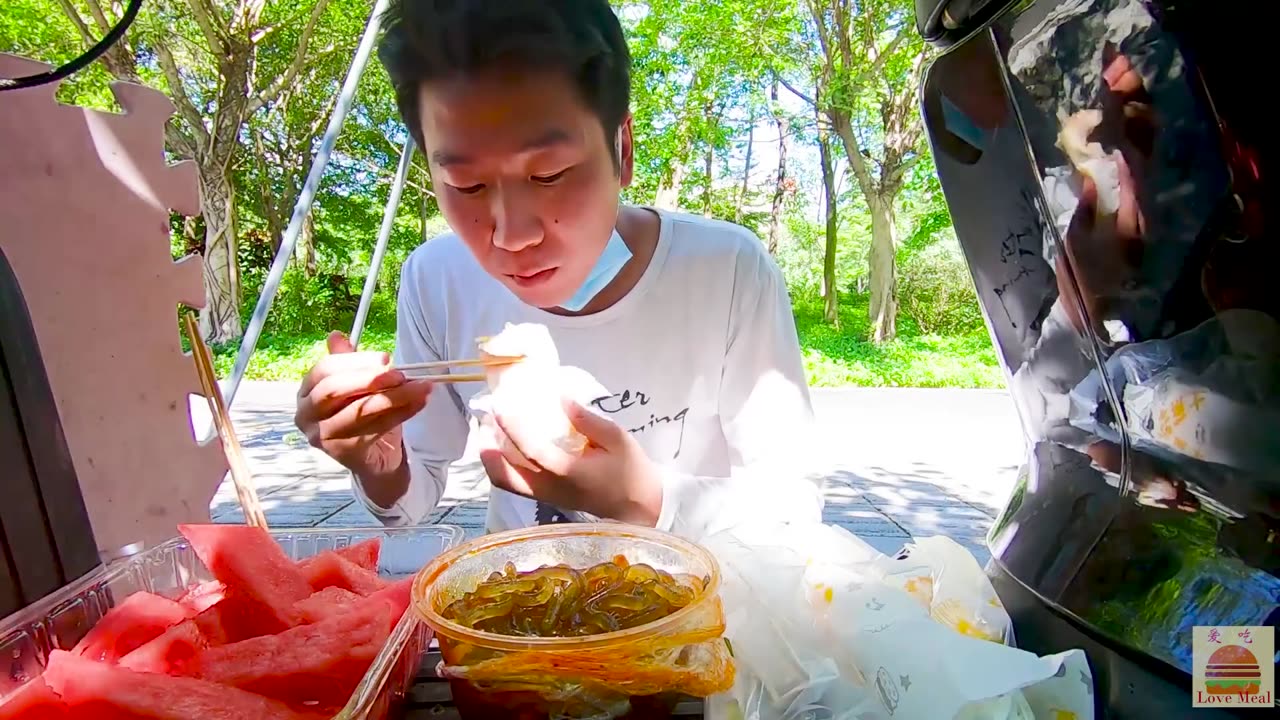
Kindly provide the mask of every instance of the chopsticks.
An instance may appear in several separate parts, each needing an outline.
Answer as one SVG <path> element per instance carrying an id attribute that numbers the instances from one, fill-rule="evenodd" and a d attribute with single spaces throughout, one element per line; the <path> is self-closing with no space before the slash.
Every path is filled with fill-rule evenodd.
<path id="1" fill-rule="evenodd" d="M 424 375 L 415 374 L 422 371 L 445 370 L 454 368 L 475 366 L 488 368 L 510 366 L 522 361 L 523 357 L 492 357 L 481 358 L 392 365 L 392 369 L 401 371 L 408 377 L 415 380 L 426 380 L 443 383 L 483 382 L 488 379 L 485 373 L 428 373 Z"/>
<path id="2" fill-rule="evenodd" d="M 218 385 L 211 354 L 201 335 L 194 314 L 187 313 L 182 316 L 191 347 L 198 377 L 209 406 L 228 461 L 229 472 L 237 492 L 238 499 L 248 525 L 268 529 L 267 521 L 257 494 L 241 445 L 235 432 L 225 400 Z"/>

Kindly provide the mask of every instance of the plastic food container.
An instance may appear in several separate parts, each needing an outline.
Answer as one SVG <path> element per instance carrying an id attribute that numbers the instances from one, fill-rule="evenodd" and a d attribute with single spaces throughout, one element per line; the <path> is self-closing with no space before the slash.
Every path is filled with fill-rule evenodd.
<path id="1" fill-rule="evenodd" d="M 0 655 L 7 660 L 9 673 L 0 677 L 0 697 L 6 697 L 42 673 L 50 649 L 71 649 L 115 603 L 140 590 L 173 597 L 192 585 L 213 579 L 184 538 L 179 537 L 136 555 L 110 563 L 4 620 L 0 627 Z M 288 555 L 297 560 L 380 536 L 383 540 L 378 573 L 386 578 L 402 578 L 415 574 L 424 564 L 463 541 L 463 530 L 450 525 L 404 528 L 289 529 L 271 532 Z M 411 686 L 432 635 L 413 612 L 406 612 L 343 710 L 335 716 L 335 720 L 381 720 Z"/>
<path id="2" fill-rule="evenodd" d="M 733 681 L 732 655 L 723 637 L 724 615 L 719 595 L 720 571 L 715 559 L 706 549 L 656 530 L 609 523 L 581 524 L 574 523 L 512 531 L 483 537 L 440 555 L 420 572 L 413 584 L 413 607 L 435 632 L 442 657 L 441 675 L 450 679 L 455 706 L 467 720 L 491 717 L 520 718 L 666 718 L 682 694 L 703 697 L 729 689 Z M 583 637 L 563 638 L 516 637 L 474 630 L 445 619 L 441 613 L 448 605 L 511 562 L 520 573 L 558 564 L 581 570 L 620 557 L 632 564 L 643 563 L 675 575 L 688 574 L 705 580 L 705 585 L 689 605 L 655 622 L 625 630 Z"/>

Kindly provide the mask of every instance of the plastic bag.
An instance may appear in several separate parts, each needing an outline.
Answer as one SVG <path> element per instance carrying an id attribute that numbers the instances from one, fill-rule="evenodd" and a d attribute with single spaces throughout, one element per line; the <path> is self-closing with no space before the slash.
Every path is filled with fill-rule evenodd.
<path id="1" fill-rule="evenodd" d="M 1090 720 L 1092 716 L 1091 680 L 1082 651 L 1041 658 L 1000 643 L 1011 638 L 1009 619 L 973 556 L 948 538 L 928 538 L 915 542 L 894 558 L 886 557 L 844 529 L 817 524 L 740 528 L 702 540 L 718 558 L 725 579 L 722 594 L 727 609 L 726 635 L 732 643 L 738 674 L 733 690 L 709 702 L 707 718 L 755 720 L 980 720 L 1028 720 L 1043 717 L 1059 720 Z M 1083 671 L 1089 684 L 1060 682 L 1072 662 Z M 1047 683 L 1054 689 L 1029 693 Z"/>
<path id="2" fill-rule="evenodd" d="M 1270 440 L 1280 433 L 1280 324 L 1265 314 L 1247 310 L 1230 310 L 1190 331 L 1168 339 L 1153 340 L 1122 347 L 1105 363 L 1107 380 L 1122 401 L 1129 438 L 1139 449 L 1175 462 L 1189 458 L 1254 472 L 1266 472 L 1280 463 L 1280 446 Z M 1071 391 L 1071 425 L 1117 444 L 1121 441 L 1114 416 L 1104 400 L 1102 381 L 1096 369 Z"/>
<path id="3" fill-rule="evenodd" d="M 883 573 L 885 583 L 903 590 L 923 606 L 934 620 L 964 635 L 999 643 L 1012 644 L 1012 628 L 1010 619 L 974 556 L 950 539 L 943 537 L 920 538 L 908 545 L 894 558 L 882 556 L 874 562 Z"/>
<path id="4" fill-rule="evenodd" d="M 472 397 L 469 405 L 480 417 L 482 426 L 491 433 L 497 447 L 511 464 L 531 469 L 538 469 L 514 445 L 493 419 L 494 414 L 501 415 L 509 422 L 519 423 L 529 442 L 556 447 L 570 454 L 581 454 L 587 445 L 587 439 L 572 424 L 564 410 L 564 400 L 568 398 L 588 408 L 593 401 L 609 396 L 609 391 L 587 371 L 573 366 L 520 363 L 504 369 L 498 377 L 491 379 L 491 388 Z"/>

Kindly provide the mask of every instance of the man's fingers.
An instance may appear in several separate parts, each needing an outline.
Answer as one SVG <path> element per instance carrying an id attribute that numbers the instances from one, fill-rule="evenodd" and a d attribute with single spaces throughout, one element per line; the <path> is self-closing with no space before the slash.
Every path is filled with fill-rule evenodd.
<path id="1" fill-rule="evenodd" d="M 1142 234 L 1140 225 L 1141 217 L 1136 185 L 1128 163 L 1121 156 L 1118 160 L 1120 181 L 1119 186 L 1119 200 L 1116 221 L 1116 229 L 1121 242 L 1127 241 L 1140 240 Z"/>
<path id="2" fill-rule="evenodd" d="M 319 423 L 321 437 L 325 439 L 346 439 L 369 435 L 381 434 L 394 428 L 422 410 L 428 401 L 432 385 L 428 382 L 411 382 L 382 392 L 357 399 L 330 417 Z"/>
<path id="3" fill-rule="evenodd" d="M 390 363 L 389 354 L 382 352 L 349 352 L 328 355 L 321 359 L 303 378 L 299 391 L 299 397 L 304 397 L 310 394 L 317 384 L 329 376 L 356 370 L 388 370 Z"/>
<path id="4" fill-rule="evenodd" d="M 329 354 L 351 353 L 355 351 L 354 347 L 347 336 L 343 333 L 335 330 L 329 334 L 326 340 L 327 349 Z"/>
<path id="5" fill-rule="evenodd" d="M 480 450 L 480 460 L 493 486 L 524 497 L 533 498 L 533 490 L 528 481 L 503 455 L 499 450 L 492 448 Z"/>
<path id="6" fill-rule="evenodd" d="M 568 474 L 575 459 L 555 445 L 531 441 L 528 434 L 519 423 L 509 423 L 503 417 L 495 415 L 494 420 L 498 427 L 521 454 L 538 466 L 553 474 L 563 476 Z"/>
<path id="7" fill-rule="evenodd" d="M 581 433 L 593 444 L 607 450 L 614 450 L 625 441 L 628 435 L 619 425 L 572 400 L 566 399 L 564 403 L 564 409 L 574 427 Z"/>
<path id="8" fill-rule="evenodd" d="M 382 368 L 353 370 L 327 376 L 319 381 L 306 397 L 316 418 L 323 419 L 335 414 L 354 397 L 384 392 L 407 384 L 402 373 Z"/>

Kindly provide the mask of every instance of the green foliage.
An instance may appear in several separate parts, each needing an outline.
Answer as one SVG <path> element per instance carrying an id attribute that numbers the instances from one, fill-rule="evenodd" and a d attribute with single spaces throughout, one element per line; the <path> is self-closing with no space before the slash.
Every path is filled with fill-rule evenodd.
<path id="1" fill-rule="evenodd" d="M 57 9 L 52 0 L 4 0 L 0 13 L 0 52 L 16 54 L 56 66 L 72 60 L 83 51 L 85 44 L 70 19 Z M 109 90 L 110 75 L 99 63 L 94 65 L 64 81 L 58 91 L 58 99 L 66 103 L 101 109 L 118 110 L 118 106 Z"/>
<path id="2" fill-rule="evenodd" d="M 865 341 L 867 326 L 867 295 L 853 297 L 843 296 L 839 312 L 842 326 L 839 331 L 823 321 L 822 299 L 812 296 L 796 296 L 793 300 L 807 378 L 813 387 L 841 386 L 995 388 L 1004 387 L 1004 377 L 985 331 L 956 336 L 908 335 L 907 328 L 893 341 L 877 344 Z"/>
<path id="3" fill-rule="evenodd" d="M 678 193 L 683 209 L 742 223 L 765 238 L 772 218 L 777 136 L 770 114 L 782 114 L 788 137 L 788 190 L 779 220 L 783 230 L 776 257 L 793 295 L 810 380 L 819 385 L 999 386 L 1001 380 L 950 225 L 950 219 L 927 148 L 913 143 L 887 148 L 885 127 L 886 112 L 901 110 L 901 97 L 915 97 L 913 62 L 923 50 L 910 31 L 879 67 L 872 57 L 910 27 L 908 0 L 613 0 L 628 36 L 633 62 L 636 175 L 624 198 L 649 204 L 678 163 L 687 171 Z M 294 380 L 321 354 L 326 332 L 351 327 L 405 135 L 385 72 L 375 60 L 367 70 L 316 196 L 310 225 L 282 283 L 248 376 Z M 328 0 L 297 78 L 248 117 L 231 161 L 243 318 L 250 315 L 305 178 L 373 3 L 369 0 Z M 822 179 L 816 159 L 817 128 L 813 108 L 782 90 L 777 104 L 769 96 L 778 74 L 818 101 L 843 107 L 872 174 L 878 179 L 890 160 L 903 169 L 896 201 L 901 339 L 880 346 L 868 344 L 866 291 L 871 231 L 867 202 L 840 143 L 835 154 L 839 218 L 836 270 L 841 329 L 823 323 L 821 292 L 825 234 Z M 166 47 L 179 67 L 181 87 L 209 128 L 221 102 L 219 61 L 196 22 L 188 0 L 149 0 L 127 38 L 141 81 L 173 94 L 157 60 L 157 48 Z M 90 1 L 99 4 L 113 21 L 122 6 L 100 0 L 5 0 L 0 3 L 0 52 L 13 52 L 57 64 L 70 60 L 101 34 L 89 15 Z M 423 156 L 418 152 L 395 221 L 366 332 L 366 346 L 390 349 L 400 266 L 422 239 L 445 232 Z M 252 80 L 257 91 L 289 69 L 316 0 L 264 0 Z M 61 84 L 59 99 L 88 107 L 117 109 L 102 62 Z M 843 25 L 856 31 L 847 54 L 837 48 L 828 83 L 818 92 L 824 64 L 818 35 L 837 26 L 833 12 L 856 8 Z M 189 239 L 181 217 L 172 221 L 174 256 L 200 250 L 203 224 L 197 219 Z M 753 166 L 743 191 L 746 139 L 754 126 Z M 227 373 L 235 347 L 217 348 L 220 372 Z M 209 5 L 228 20 L 235 1 L 216 0 Z M 83 33 L 63 10 L 73 6 L 87 23 Z"/>
<path id="4" fill-rule="evenodd" d="M 961 335 L 982 331 L 984 327 L 972 279 L 956 242 L 952 240 L 935 243 L 921 251 L 900 256 L 898 267 L 899 299 L 900 313 L 910 319 L 922 334 Z"/>
<path id="5" fill-rule="evenodd" d="M 328 332 L 313 332 L 297 335 L 267 333 L 263 335 L 246 372 L 246 379 L 298 382 L 325 353 L 325 342 Z M 391 352 L 394 347 L 394 330 L 370 327 L 364 331 L 361 341 L 361 349 Z M 220 378 L 229 376 L 234 364 L 238 347 L 233 345 L 215 347 L 215 368 Z"/>

